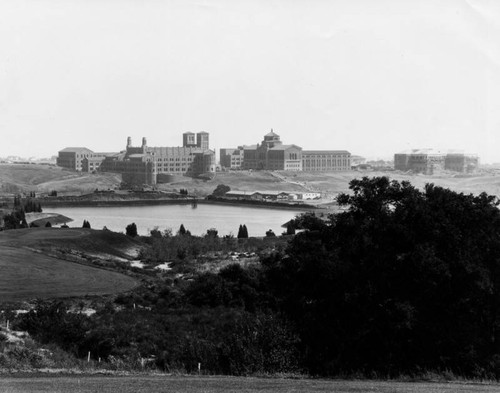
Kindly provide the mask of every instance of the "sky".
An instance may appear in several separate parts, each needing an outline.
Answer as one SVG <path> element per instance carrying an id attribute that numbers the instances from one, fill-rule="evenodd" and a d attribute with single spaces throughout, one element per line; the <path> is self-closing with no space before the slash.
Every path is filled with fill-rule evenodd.
<path id="1" fill-rule="evenodd" d="M 391 159 L 394 153 L 413 148 L 455 149 L 478 154 L 483 163 L 500 162 L 500 2 L 495 0 L 265 0 L 156 0 L 0 0 L 0 156 L 49 157 L 66 147 L 84 146 L 100 153 L 124 150 L 128 135 L 137 146 L 145 136 L 150 146 L 181 146 L 183 132 L 209 131 L 211 149 L 257 144 L 272 128 L 286 144 L 296 144 L 305 149 L 345 150 L 372 159 Z"/>

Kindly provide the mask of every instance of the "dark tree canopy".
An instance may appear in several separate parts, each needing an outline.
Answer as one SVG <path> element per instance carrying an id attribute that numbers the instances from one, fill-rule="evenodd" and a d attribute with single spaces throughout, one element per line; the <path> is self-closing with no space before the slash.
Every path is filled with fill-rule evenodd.
<path id="1" fill-rule="evenodd" d="M 133 237 L 135 237 L 138 235 L 136 223 L 132 223 L 126 226 L 126 235 Z"/>
<path id="2" fill-rule="evenodd" d="M 212 195 L 216 197 L 223 196 L 232 189 L 228 186 L 223 184 L 219 184 L 215 189 L 212 194 Z"/>
<path id="3" fill-rule="evenodd" d="M 339 195 L 338 202 L 346 211 L 325 220 L 309 217 L 303 218 L 301 222 L 306 231 L 295 236 L 287 251 L 287 256 L 278 261 L 268 262 L 274 289 L 288 315 L 296 322 L 301 333 L 308 365 L 313 372 L 335 374 L 342 370 L 378 371 L 387 373 L 412 372 L 419 370 L 451 370 L 461 374 L 498 376 L 500 363 L 500 219 L 497 198 L 484 193 L 477 196 L 457 193 L 429 183 L 422 192 L 407 182 L 390 181 L 387 177 L 365 178 L 350 182 L 351 194 Z"/>
<path id="4" fill-rule="evenodd" d="M 247 228 L 245 224 L 242 225 L 240 224 L 237 236 L 238 239 L 244 238 L 248 238 L 248 232 Z"/>

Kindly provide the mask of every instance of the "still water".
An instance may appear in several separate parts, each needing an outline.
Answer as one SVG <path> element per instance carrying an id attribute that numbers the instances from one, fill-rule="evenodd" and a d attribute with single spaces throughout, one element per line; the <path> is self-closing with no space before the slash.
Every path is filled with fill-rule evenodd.
<path id="1" fill-rule="evenodd" d="M 44 212 L 58 213 L 73 219 L 68 225 L 72 227 L 81 227 L 84 219 L 89 221 L 93 229 L 101 229 L 105 226 L 112 231 L 123 232 L 128 224 L 133 223 L 137 224 L 138 234 L 147 235 L 151 229 L 157 227 L 162 231 L 168 227 L 176 234 L 181 224 L 194 235 L 201 235 L 206 233 L 207 229 L 213 228 L 217 229 L 220 236 L 231 234 L 237 236 L 239 224 L 246 224 L 250 236 L 264 236 L 267 230 L 272 229 L 277 236 L 285 230 L 280 226 L 300 213 L 299 211 L 280 209 L 273 209 L 241 206 L 213 205 L 198 204 L 195 209 L 190 205 L 125 206 L 109 207 L 47 207 Z"/>

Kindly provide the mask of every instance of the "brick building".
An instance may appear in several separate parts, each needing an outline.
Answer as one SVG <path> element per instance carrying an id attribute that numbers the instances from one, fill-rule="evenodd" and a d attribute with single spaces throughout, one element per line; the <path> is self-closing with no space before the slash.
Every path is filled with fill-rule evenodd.
<path id="1" fill-rule="evenodd" d="M 345 171 L 351 169 L 351 155 L 348 151 L 342 150 L 302 150 L 302 148 L 294 144 L 288 145 L 284 145 L 277 134 L 272 131 L 265 135 L 264 139 L 261 143 L 256 145 L 239 147 L 236 149 L 220 149 L 220 158 L 221 166 L 226 168 L 235 169 L 239 168 L 257 170 L 261 169 L 268 170 L 309 171 Z"/>
<path id="2" fill-rule="evenodd" d="M 284 145 L 277 134 L 272 131 L 265 135 L 263 140 L 260 144 L 243 147 L 243 168 L 255 170 L 281 170 L 300 171 L 302 168 L 302 162 L 301 158 L 302 148 L 296 145 Z"/>
<path id="3" fill-rule="evenodd" d="M 219 150 L 220 163 L 222 167 L 229 169 L 241 169 L 243 166 L 244 150 L 242 146 L 235 149 L 233 148 L 223 148 Z"/>
<path id="4" fill-rule="evenodd" d="M 160 181 L 166 181 L 169 177 L 163 175 L 185 175 L 196 176 L 215 171 L 215 152 L 207 148 L 209 141 L 209 134 L 205 132 L 194 134 L 189 132 L 183 134 L 183 147 L 148 147 L 146 138 L 143 138 L 141 146 L 132 146 L 131 138 L 128 137 L 125 151 L 106 158 L 101 165 L 100 170 L 121 173 L 123 181 L 130 184 L 144 184 L 153 185 Z"/>
<path id="5" fill-rule="evenodd" d="M 303 160 L 302 169 L 304 171 L 346 171 L 351 169 L 351 155 L 348 151 L 342 150 L 308 150 L 302 152 L 302 162 Z"/>
<path id="6" fill-rule="evenodd" d="M 57 165 L 61 167 L 73 170 L 87 172 L 91 172 L 99 168 L 102 161 L 108 156 L 114 153 L 96 153 L 89 149 L 84 147 L 68 147 L 58 152 L 58 156 L 56 160 Z"/>

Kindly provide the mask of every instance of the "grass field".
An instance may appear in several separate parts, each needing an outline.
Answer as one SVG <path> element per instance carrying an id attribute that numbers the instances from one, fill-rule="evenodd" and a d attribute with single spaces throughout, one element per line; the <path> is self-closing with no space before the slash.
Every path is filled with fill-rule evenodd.
<path id="1" fill-rule="evenodd" d="M 0 393 L 69 393 L 74 392 L 83 393 L 92 392 L 109 393 L 113 392 L 128 393 L 154 393 L 158 392 L 201 393 L 235 392 L 246 393 L 278 393 L 305 392 L 363 393 L 367 392 L 388 393 L 469 393 L 496 392 L 500 391 L 500 384 L 440 383 L 413 383 L 369 381 L 348 381 L 305 379 L 247 378 L 225 377 L 183 377 L 161 376 L 129 376 L 125 377 L 91 376 L 87 377 L 77 376 L 48 376 L 46 377 L 14 377 L 0 378 Z"/>
<path id="2" fill-rule="evenodd" d="M 107 294 L 125 291 L 133 288 L 138 284 L 135 280 L 122 274 L 62 260 L 33 251 L 43 244 L 50 243 L 51 238 L 57 244 L 61 244 L 82 241 L 84 245 L 92 234 L 90 230 L 40 228 L 38 229 L 23 229 L 0 232 L 0 301 L 4 302 L 28 300 L 35 298 L 52 298 Z"/>

